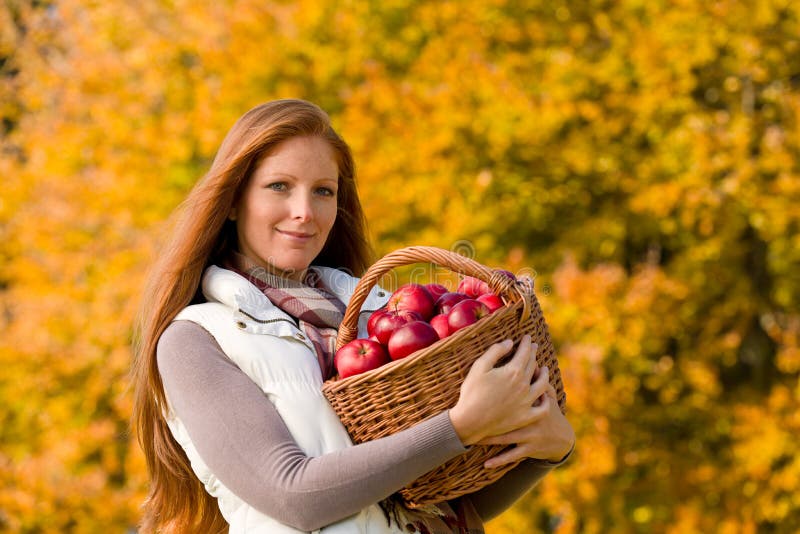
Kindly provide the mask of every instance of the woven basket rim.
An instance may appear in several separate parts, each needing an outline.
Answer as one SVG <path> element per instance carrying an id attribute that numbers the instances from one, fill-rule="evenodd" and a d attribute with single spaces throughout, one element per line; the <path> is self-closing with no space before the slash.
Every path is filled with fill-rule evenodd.
<path id="1" fill-rule="evenodd" d="M 336 350 L 357 337 L 358 329 L 358 320 L 362 305 L 373 287 L 384 274 L 397 267 L 417 263 L 428 263 L 447 268 L 458 274 L 476 277 L 487 283 L 492 290 L 509 302 L 520 300 L 524 303 L 522 320 L 526 320 L 530 313 L 530 301 L 525 294 L 525 286 L 516 279 L 512 280 L 502 273 L 500 269 L 492 269 L 472 259 L 448 250 L 429 246 L 412 246 L 395 250 L 386 255 L 370 266 L 358 282 L 352 294 L 339 329 L 336 341 Z"/>
<path id="2" fill-rule="evenodd" d="M 377 380 L 402 371 L 406 368 L 415 366 L 419 361 L 452 345 L 460 343 L 464 339 L 470 336 L 475 330 L 484 326 L 480 320 L 447 337 L 439 340 L 428 346 L 418 350 L 403 358 L 391 361 L 377 368 L 344 378 L 335 376 L 323 382 L 323 388 L 329 391 L 334 392 L 344 388 L 370 381 Z M 512 316 L 516 315 L 519 307 L 523 306 L 522 301 L 515 303 L 510 303 L 499 309 L 491 315 L 495 317 Z M 530 292 L 525 297 L 530 298 L 534 294 Z"/>

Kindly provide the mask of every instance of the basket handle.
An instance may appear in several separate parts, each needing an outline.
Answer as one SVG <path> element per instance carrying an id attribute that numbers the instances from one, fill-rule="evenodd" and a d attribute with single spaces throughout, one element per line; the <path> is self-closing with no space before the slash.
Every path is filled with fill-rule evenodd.
<path id="1" fill-rule="evenodd" d="M 477 278 L 486 282 L 493 291 L 501 296 L 508 302 L 523 302 L 521 321 L 527 320 L 531 311 L 530 289 L 523 284 L 517 283 L 498 271 L 490 269 L 471 259 L 451 251 L 434 247 L 420 246 L 413 246 L 396 250 L 388 254 L 369 267 L 364 275 L 358 282 L 348 305 L 337 336 L 336 350 L 356 338 L 358 328 L 358 319 L 362 305 L 372 288 L 382 276 L 394 268 L 415 263 L 425 262 L 448 268 L 456 273 Z"/>

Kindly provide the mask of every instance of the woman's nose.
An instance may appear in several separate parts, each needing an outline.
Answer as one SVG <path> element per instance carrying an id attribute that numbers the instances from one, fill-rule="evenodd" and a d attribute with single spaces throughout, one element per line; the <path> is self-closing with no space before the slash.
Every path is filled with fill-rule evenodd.
<path id="1" fill-rule="evenodd" d="M 298 192 L 292 200 L 291 211 L 292 218 L 303 221 L 311 220 L 313 217 L 313 206 L 311 196 L 310 194 Z"/>

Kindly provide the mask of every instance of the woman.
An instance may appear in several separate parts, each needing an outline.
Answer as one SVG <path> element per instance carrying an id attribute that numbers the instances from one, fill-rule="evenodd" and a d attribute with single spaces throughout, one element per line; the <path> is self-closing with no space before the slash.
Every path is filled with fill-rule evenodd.
<path id="1" fill-rule="evenodd" d="M 545 369 L 536 370 L 534 345 L 524 338 L 509 364 L 495 369 L 493 364 L 511 350 L 511 341 L 491 347 L 471 368 L 455 407 L 402 432 L 354 447 L 319 389 L 332 370 L 333 339 L 356 280 L 347 273 L 363 273 L 369 263 L 369 251 L 350 149 L 331 127 L 327 115 L 315 105 L 301 100 L 279 100 L 259 106 L 246 113 L 228 133 L 207 175 L 195 186 L 178 212 L 172 238 L 151 272 L 140 319 L 134 374 L 136 390 L 134 421 L 151 475 L 150 494 L 145 504 L 141 532 L 339 532 L 482 532 L 481 522 L 505 509 L 571 452 L 575 434 L 559 410 Z M 529 458 L 492 486 L 428 512 L 383 513 L 377 504 L 416 478 L 480 442 L 517 445 L 487 463 L 498 465 L 520 458 Z M 364 303 L 364 310 L 375 310 L 389 298 L 377 287 Z"/>

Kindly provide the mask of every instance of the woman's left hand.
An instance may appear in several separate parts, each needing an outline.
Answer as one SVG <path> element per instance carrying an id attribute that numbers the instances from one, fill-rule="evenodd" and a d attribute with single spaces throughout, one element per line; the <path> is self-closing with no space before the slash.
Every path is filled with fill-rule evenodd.
<path id="1" fill-rule="evenodd" d="M 536 401 L 548 405 L 544 416 L 529 425 L 507 433 L 486 438 L 480 441 L 481 445 L 514 445 L 516 446 L 486 461 L 484 465 L 488 468 L 493 468 L 525 458 L 533 458 L 556 462 L 564 458 L 574 445 L 575 435 L 571 425 L 559 408 L 556 393 L 551 384 L 545 393 Z M 541 368 L 536 370 L 537 375 L 541 372 Z"/>

